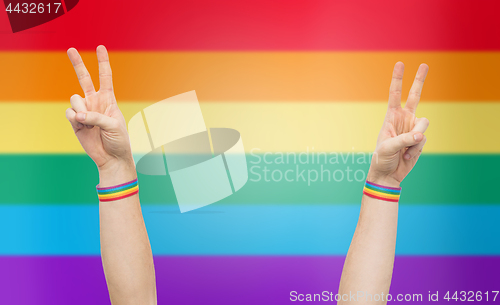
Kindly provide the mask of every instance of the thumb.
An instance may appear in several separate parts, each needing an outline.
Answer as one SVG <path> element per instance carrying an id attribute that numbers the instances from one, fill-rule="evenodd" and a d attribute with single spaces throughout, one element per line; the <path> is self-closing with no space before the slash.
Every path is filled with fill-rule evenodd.
<path id="1" fill-rule="evenodd" d="M 393 138 L 386 140 L 384 144 L 384 152 L 391 154 L 396 153 L 404 148 L 413 146 L 417 144 L 422 141 L 424 137 L 422 133 L 417 131 L 410 131 L 412 132 L 405 133 Z"/>
<path id="2" fill-rule="evenodd" d="M 116 119 L 97 112 L 78 112 L 76 115 L 75 119 L 79 122 L 86 125 L 94 125 L 99 127 L 104 130 L 109 131 L 110 131 L 116 128 Z"/>

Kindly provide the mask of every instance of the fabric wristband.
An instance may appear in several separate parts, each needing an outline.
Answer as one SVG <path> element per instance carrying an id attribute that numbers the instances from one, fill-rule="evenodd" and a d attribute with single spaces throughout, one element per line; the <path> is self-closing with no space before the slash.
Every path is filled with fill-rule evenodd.
<path id="1" fill-rule="evenodd" d="M 109 187 L 101 188 L 98 186 L 96 187 L 98 195 L 99 201 L 103 202 L 108 201 L 113 201 L 129 197 L 137 194 L 139 190 L 138 186 L 138 182 L 137 178 L 133 180 L 119 185 Z"/>
<path id="2" fill-rule="evenodd" d="M 379 185 L 368 181 L 366 181 L 364 187 L 363 194 L 376 199 L 393 202 L 398 202 L 400 197 L 401 187 L 396 188 Z"/>

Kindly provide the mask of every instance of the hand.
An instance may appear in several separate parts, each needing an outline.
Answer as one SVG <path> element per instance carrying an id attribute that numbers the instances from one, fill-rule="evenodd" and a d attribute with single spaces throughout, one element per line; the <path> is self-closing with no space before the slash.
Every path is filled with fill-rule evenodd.
<path id="1" fill-rule="evenodd" d="M 368 181 L 388 186 L 398 187 L 400 183 L 412 169 L 416 163 L 426 142 L 426 138 L 424 134 L 430 122 L 425 118 L 416 118 L 415 114 L 420 98 L 423 85 L 429 68 L 426 64 L 420 65 L 404 108 L 401 107 L 402 82 L 404 69 L 404 64 L 401 62 L 397 62 L 394 68 L 390 89 L 390 93 L 387 113 L 381 130 L 378 137 L 376 149 L 372 159 L 371 166 L 367 178 Z"/>
<path id="2" fill-rule="evenodd" d="M 72 96 L 70 100 L 72 108 L 66 109 L 66 117 L 70 122 L 79 141 L 86 153 L 90 156 L 97 166 L 100 172 L 109 170 L 115 172 L 120 168 L 126 167 L 130 169 L 134 167 L 129 138 L 124 117 L 118 107 L 113 91 L 112 74 L 107 51 L 104 46 L 98 46 L 97 55 L 99 66 L 99 74 L 100 86 L 99 91 L 95 91 L 90 75 L 85 66 L 80 55 L 76 49 L 70 48 L 67 52 L 72 63 L 86 98 L 83 98 L 77 94 Z"/>

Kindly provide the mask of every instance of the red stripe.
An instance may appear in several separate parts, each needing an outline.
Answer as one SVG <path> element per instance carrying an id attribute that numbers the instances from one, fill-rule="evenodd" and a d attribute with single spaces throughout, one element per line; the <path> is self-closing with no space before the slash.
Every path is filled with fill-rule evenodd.
<path id="1" fill-rule="evenodd" d="M 107 199 L 99 199 L 99 201 L 103 202 L 110 201 L 114 201 L 122 199 L 129 197 L 138 193 L 138 190 L 136 190 L 136 191 L 129 194 L 124 195 L 119 197 Z"/>
<path id="2" fill-rule="evenodd" d="M 104 44 L 111 50 L 326 50 L 475 50 L 500 50 L 500 28 L 497 15 L 500 10 L 500 1 L 494 0 L 479 1 L 433 0 L 384 0 L 380 1 L 364 0 L 296 0 L 278 1 L 258 0 L 236 1 L 232 0 L 150 1 L 85 0 L 78 3 L 76 7 L 63 16 L 40 26 L 12 35 L 5 11 L 0 12 L 0 50 L 63 50 L 71 46 L 81 49 L 94 50 L 98 44 Z"/>
<path id="3" fill-rule="evenodd" d="M 386 201 L 394 202 L 398 202 L 400 200 L 390 199 L 374 195 L 369 193 L 365 191 L 363 191 L 363 195 L 364 194 L 370 197 L 381 200 Z"/>

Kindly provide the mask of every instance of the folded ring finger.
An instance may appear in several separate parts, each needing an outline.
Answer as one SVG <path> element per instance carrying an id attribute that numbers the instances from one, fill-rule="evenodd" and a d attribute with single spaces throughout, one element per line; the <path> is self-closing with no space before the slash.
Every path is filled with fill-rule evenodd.
<path id="1" fill-rule="evenodd" d="M 413 131 L 422 132 L 420 133 L 425 133 L 429 125 L 429 121 L 427 118 L 423 117 L 422 118 L 418 118 L 415 120 L 415 124 L 412 130 Z"/>
<path id="2" fill-rule="evenodd" d="M 81 112 L 86 112 L 87 110 L 86 104 L 84 99 L 80 96 L 77 93 L 70 98 L 70 102 L 73 109 L 76 113 Z M 90 129 L 94 127 L 91 125 L 85 125 L 86 127 Z"/>
<path id="3" fill-rule="evenodd" d="M 68 108 L 66 111 L 66 117 L 71 124 L 75 132 L 83 127 L 83 124 L 80 123 L 76 121 L 76 113 L 74 109 L 72 108 Z"/>

